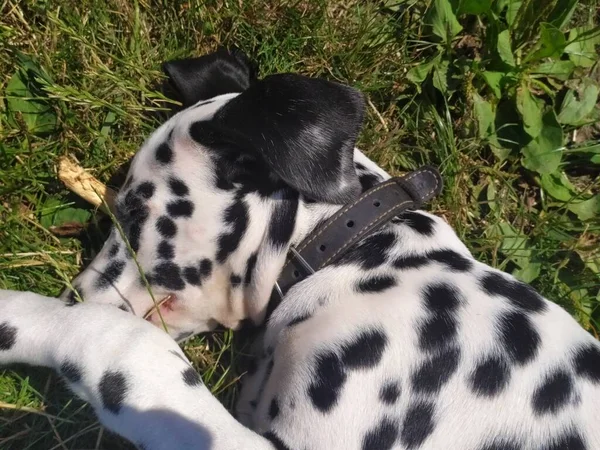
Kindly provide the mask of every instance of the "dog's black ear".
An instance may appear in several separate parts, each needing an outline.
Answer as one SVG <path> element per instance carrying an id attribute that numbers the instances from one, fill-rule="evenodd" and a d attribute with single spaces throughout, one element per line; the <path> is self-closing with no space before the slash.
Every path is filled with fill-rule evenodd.
<path id="1" fill-rule="evenodd" d="M 248 88 L 254 76 L 254 70 L 248 58 L 240 51 L 236 49 L 231 51 L 224 49 L 220 49 L 215 52 L 201 57 L 169 61 L 163 64 L 163 69 L 168 76 L 171 84 L 184 107 L 192 105 L 199 101 L 204 100 L 223 94 L 241 92 Z"/>
<path id="2" fill-rule="evenodd" d="M 363 121 L 364 111 L 364 99 L 361 93 L 353 88 L 329 81 L 292 74 L 279 74 L 267 77 L 255 83 L 242 93 L 224 105 L 215 115 L 209 126 L 215 131 L 217 140 L 223 139 L 243 149 L 248 149 L 257 153 L 264 159 L 270 169 L 287 184 L 309 198 L 330 203 L 345 203 L 359 195 L 361 188 L 353 163 L 354 146 Z"/>

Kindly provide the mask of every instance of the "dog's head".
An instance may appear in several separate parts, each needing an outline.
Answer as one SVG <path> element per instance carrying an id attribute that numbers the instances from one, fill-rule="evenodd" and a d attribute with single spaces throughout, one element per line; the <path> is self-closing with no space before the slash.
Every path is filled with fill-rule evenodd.
<path id="1" fill-rule="evenodd" d="M 291 74 L 272 75 L 260 80 L 253 80 L 246 60 L 224 50 L 201 58 L 167 63 L 165 69 L 186 108 L 174 116 L 153 133 L 134 157 L 125 183 L 116 199 L 116 216 L 118 222 L 98 256 L 73 282 L 80 296 L 88 301 L 114 304 L 143 317 L 152 311 L 156 301 L 163 305 L 148 316 L 154 323 L 166 323 L 170 334 L 176 337 L 211 330 L 219 323 L 235 329 L 245 318 L 257 323 L 263 320 L 269 298 L 293 238 L 307 232 L 297 219 L 305 203 L 343 204 L 360 193 L 360 185 L 353 163 L 354 145 L 363 120 L 364 106 L 362 95 L 352 88 L 328 81 Z M 69 290 L 63 296 L 72 300 L 77 296 Z"/>

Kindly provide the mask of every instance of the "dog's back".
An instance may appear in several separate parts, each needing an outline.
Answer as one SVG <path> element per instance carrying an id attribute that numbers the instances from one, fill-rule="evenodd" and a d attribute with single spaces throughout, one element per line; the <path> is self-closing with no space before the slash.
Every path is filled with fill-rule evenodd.
<path id="1" fill-rule="evenodd" d="M 468 253 L 446 223 L 428 214 L 411 212 L 352 249 L 340 264 L 323 270 L 293 288 L 271 317 L 256 372 L 247 379 L 238 408 L 239 419 L 258 431 L 274 433 L 288 448 L 399 449 L 600 449 L 600 345 L 561 308 L 544 299 L 529 286 L 474 260 Z M 374 268 L 371 263 L 377 250 L 385 255 Z"/>

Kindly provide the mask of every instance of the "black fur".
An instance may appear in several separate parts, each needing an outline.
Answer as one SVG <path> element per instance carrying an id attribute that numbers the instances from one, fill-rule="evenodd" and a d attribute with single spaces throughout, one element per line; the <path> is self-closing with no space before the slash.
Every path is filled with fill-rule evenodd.
<path id="1" fill-rule="evenodd" d="M 219 49 L 218 51 L 201 57 L 169 61 L 163 65 L 163 69 L 167 74 L 171 83 L 184 107 L 190 106 L 202 100 L 209 99 L 216 96 L 229 93 L 241 92 L 248 88 L 254 76 L 254 70 L 245 54 L 235 49 L 231 50 Z"/>

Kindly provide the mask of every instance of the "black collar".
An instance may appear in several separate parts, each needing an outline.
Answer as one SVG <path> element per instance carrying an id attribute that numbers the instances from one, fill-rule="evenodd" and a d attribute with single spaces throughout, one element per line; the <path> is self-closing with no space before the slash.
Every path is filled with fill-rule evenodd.
<path id="1" fill-rule="evenodd" d="M 441 192 L 442 180 L 438 170 L 432 167 L 425 166 L 402 177 L 394 177 L 379 184 L 366 191 L 353 202 L 343 207 L 329 219 L 310 234 L 295 248 L 291 247 L 287 260 L 277 282 L 272 298 L 272 302 L 278 303 L 293 285 L 303 280 L 315 272 L 336 261 L 353 245 L 405 210 L 418 208 L 425 202 L 430 200 Z"/>

